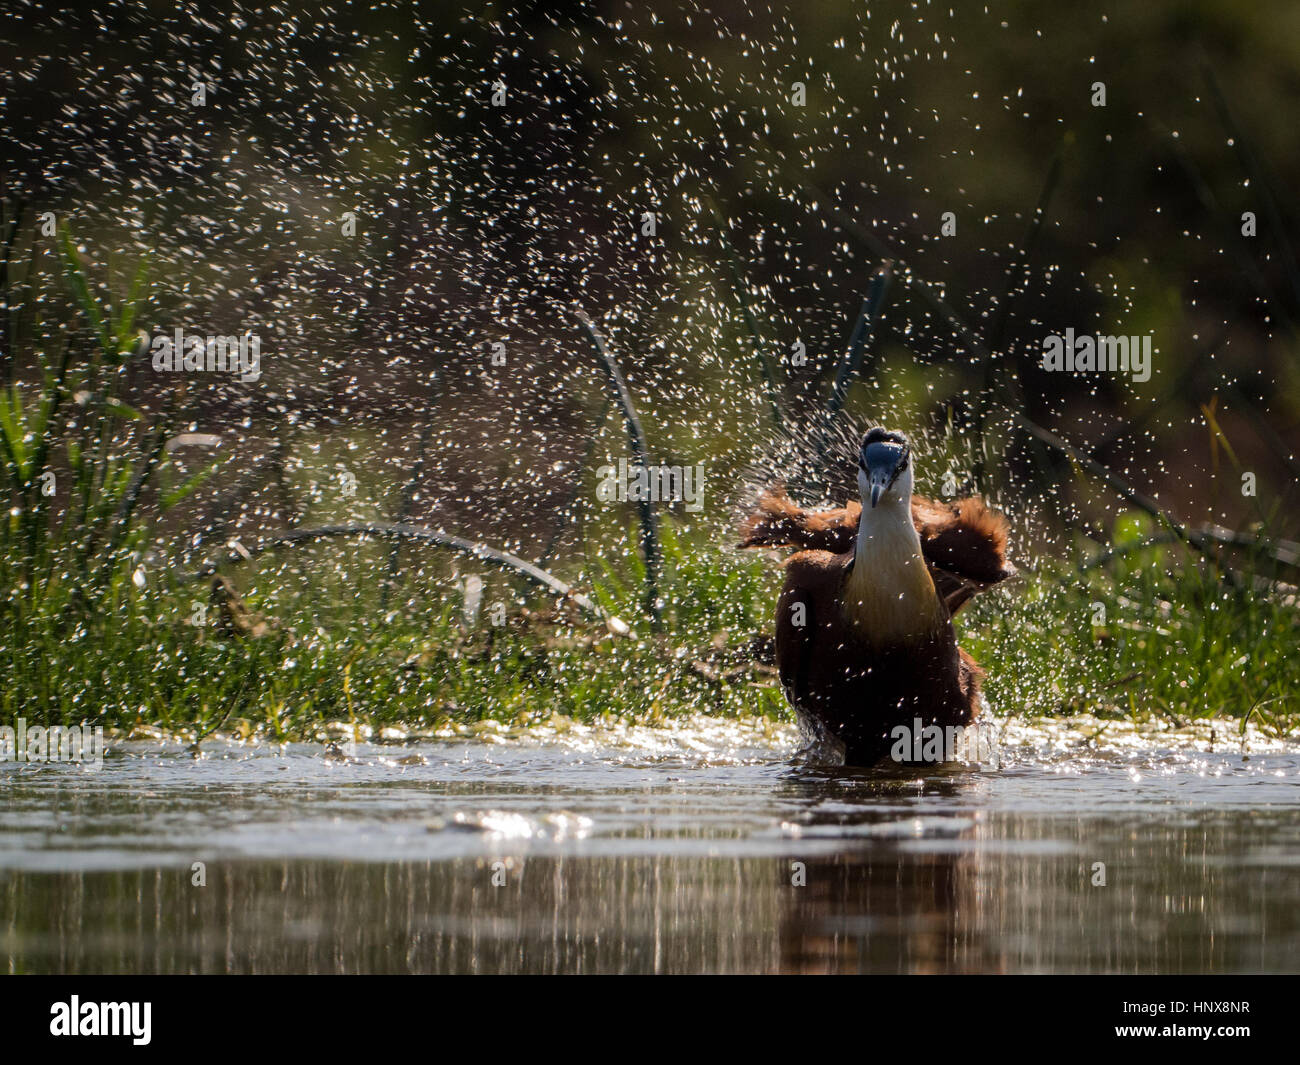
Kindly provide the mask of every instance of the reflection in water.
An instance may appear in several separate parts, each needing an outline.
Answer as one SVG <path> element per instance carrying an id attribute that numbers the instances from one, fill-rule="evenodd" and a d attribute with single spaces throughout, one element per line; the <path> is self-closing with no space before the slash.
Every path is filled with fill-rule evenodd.
<path id="1" fill-rule="evenodd" d="M 917 850 L 904 843 L 892 853 L 841 854 L 808 865 L 809 891 L 790 902 L 782 928 L 782 968 L 802 971 L 965 972 L 1069 971 L 1152 972 L 1292 971 L 1300 957 L 1300 884 L 1291 867 L 1237 866 L 1221 857 L 1238 851 L 1244 818 L 1209 826 L 1171 830 L 1152 825 L 1115 835 L 1095 833 L 1095 824 L 1033 818 L 990 818 L 953 836 L 949 848 Z M 1093 886 L 1093 862 L 1105 863 L 1107 886 Z M 1056 843 L 1050 850 L 1037 845 L 1050 832 Z M 1220 856 L 1212 865 L 1201 861 L 1206 852 Z"/>
<path id="2" fill-rule="evenodd" d="M 1095 759 L 1087 764 L 1021 760 L 1000 772 L 837 772 L 792 768 L 770 750 L 714 761 L 602 751 L 428 746 L 409 772 L 368 754 L 341 768 L 300 752 L 191 763 L 170 754 L 120 759 L 95 776 L 47 770 L 0 777 L 0 797 L 12 815 L 0 831 L 0 957 L 13 972 L 157 972 L 1208 971 L 1293 970 L 1300 955 L 1298 756 L 1173 755 Z M 195 861 L 206 863 L 206 887 L 191 886 Z M 1105 886 L 1093 884 L 1104 862 Z"/>

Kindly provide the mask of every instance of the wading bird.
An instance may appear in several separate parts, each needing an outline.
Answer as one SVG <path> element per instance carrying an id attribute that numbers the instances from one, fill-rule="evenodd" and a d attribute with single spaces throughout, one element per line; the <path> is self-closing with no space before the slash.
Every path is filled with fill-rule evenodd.
<path id="1" fill-rule="evenodd" d="M 780 681 L 808 739 L 821 746 L 841 748 L 846 765 L 871 765 L 896 749 L 895 728 L 967 726 L 979 709 L 980 666 L 957 646 L 951 616 L 976 593 L 1016 574 L 1006 558 L 1007 520 L 975 497 L 944 505 L 914 495 L 910 444 L 903 434 L 873 427 L 862 440 L 857 478 L 862 501 L 837 510 L 803 510 L 779 488 L 766 490 L 741 528 L 742 547 L 789 546 L 803 548 L 785 561 L 786 581 L 776 609 L 776 653 Z"/>

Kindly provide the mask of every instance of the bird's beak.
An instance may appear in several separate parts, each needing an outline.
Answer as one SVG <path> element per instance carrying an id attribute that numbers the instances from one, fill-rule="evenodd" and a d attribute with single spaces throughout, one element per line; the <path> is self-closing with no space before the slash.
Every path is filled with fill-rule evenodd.
<path id="1" fill-rule="evenodd" d="M 875 508 L 881 496 L 888 486 L 889 475 L 878 471 L 868 471 L 871 508 Z"/>

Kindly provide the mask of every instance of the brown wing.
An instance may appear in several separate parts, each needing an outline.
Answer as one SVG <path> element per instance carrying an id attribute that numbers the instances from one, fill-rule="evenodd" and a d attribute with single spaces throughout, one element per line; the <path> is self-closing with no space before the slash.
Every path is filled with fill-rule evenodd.
<path id="1" fill-rule="evenodd" d="M 783 487 L 778 485 L 763 491 L 758 498 L 754 511 L 746 517 L 740 528 L 741 547 L 778 546 L 796 546 L 803 549 L 827 551 L 833 554 L 841 554 L 852 550 L 862 507 L 856 502 L 850 502 L 843 508 L 828 510 L 807 510 L 800 507 L 789 498 Z"/>
<path id="2" fill-rule="evenodd" d="M 778 601 L 776 619 L 776 659 L 780 682 L 790 704 L 800 706 L 807 691 L 807 678 L 812 630 L 814 622 L 812 597 L 808 590 L 788 581 Z M 795 613 L 801 609 L 801 616 Z"/>
<path id="3" fill-rule="evenodd" d="M 948 504 L 931 501 L 915 495 L 912 501 L 913 521 L 921 538 L 922 550 L 937 590 L 951 613 L 956 613 L 974 594 L 1016 575 L 1016 570 L 1006 558 L 1008 526 L 1005 516 L 991 509 L 979 498 L 971 497 Z"/>
<path id="4" fill-rule="evenodd" d="M 797 553 L 786 561 L 786 581 L 777 606 L 775 643 L 778 673 L 788 699 L 795 707 L 802 706 L 809 691 L 809 671 L 815 638 L 827 643 L 835 640 L 825 627 L 834 620 L 826 614 L 825 603 L 827 593 L 841 585 L 850 561 L 847 555 L 813 550 Z"/>
<path id="5" fill-rule="evenodd" d="M 942 504 L 914 495 L 911 512 L 936 589 L 953 614 L 976 593 L 1015 575 L 1015 568 L 1006 559 L 1008 525 L 1005 517 L 975 497 Z M 788 546 L 840 554 L 852 551 L 861 511 L 860 503 L 851 501 L 843 508 L 827 510 L 805 510 L 793 502 L 779 485 L 762 492 L 754 510 L 741 524 L 741 547 Z"/>

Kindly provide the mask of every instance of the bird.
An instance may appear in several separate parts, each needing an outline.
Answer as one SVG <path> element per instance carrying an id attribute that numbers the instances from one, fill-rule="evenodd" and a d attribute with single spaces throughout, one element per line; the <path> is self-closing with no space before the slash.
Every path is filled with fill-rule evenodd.
<path id="1" fill-rule="evenodd" d="M 801 549 L 785 560 L 785 582 L 776 609 L 776 658 L 780 683 L 812 748 L 838 753 L 846 765 L 871 766 L 891 755 L 898 761 L 913 761 L 917 749 L 897 741 L 916 728 L 970 726 L 978 716 L 983 669 L 957 644 L 952 617 L 975 594 L 1017 575 L 1007 556 L 1009 521 L 975 496 L 941 504 L 915 495 L 911 444 L 905 434 L 875 426 L 864 435 L 858 455 L 857 481 L 861 500 L 838 509 L 810 510 L 796 505 L 779 485 L 766 489 L 741 525 L 741 547 L 792 547 Z"/>

